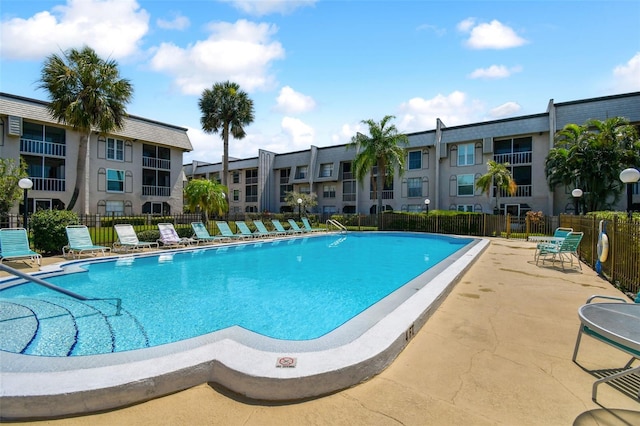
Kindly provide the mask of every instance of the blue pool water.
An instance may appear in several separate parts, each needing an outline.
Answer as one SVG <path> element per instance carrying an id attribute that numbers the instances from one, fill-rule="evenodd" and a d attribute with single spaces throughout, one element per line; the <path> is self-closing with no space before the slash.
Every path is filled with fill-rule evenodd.
<path id="1" fill-rule="evenodd" d="M 166 344 L 236 326 L 276 339 L 289 340 L 311 340 L 331 332 L 469 243 L 472 239 L 405 233 L 358 233 L 297 238 L 160 253 L 152 256 L 133 256 L 116 260 L 75 263 L 68 274 L 44 278 L 49 282 L 86 297 L 97 298 L 121 298 L 123 308 L 118 316 L 113 301 L 98 300 L 82 302 L 30 283 L 14 286 L 0 292 L 0 349 L 17 353 L 46 356 L 71 356 L 118 352 Z"/>

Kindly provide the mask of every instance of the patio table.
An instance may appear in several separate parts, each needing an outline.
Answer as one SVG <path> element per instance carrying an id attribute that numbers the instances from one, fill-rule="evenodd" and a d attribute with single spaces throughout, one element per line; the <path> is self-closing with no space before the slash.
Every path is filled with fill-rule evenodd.
<path id="1" fill-rule="evenodd" d="M 630 368 L 635 359 L 640 359 L 640 304 L 632 303 L 591 303 L 580 307 L 578 313 L 582 324 L 574 352 L 574 362 L 576 357 L 581 334 L 584 332 L 629 354 L 633 357 L 626 366 L 624 370 L 595 381 L 592 390 L 592 399 L 596 401 L 597 386 L 602 383 L 610 381 L 614 379 L 633 374 L 640 373 L 640 367 Z"/>

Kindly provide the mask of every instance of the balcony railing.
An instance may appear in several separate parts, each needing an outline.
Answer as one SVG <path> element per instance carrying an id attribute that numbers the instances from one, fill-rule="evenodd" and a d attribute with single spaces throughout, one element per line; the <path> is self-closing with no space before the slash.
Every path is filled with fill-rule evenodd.
<path id="1" fill-rule="evenodd" d="M 353 178 L 353 173 L 351 172 L 343 172 L 342 175 L 342 180 L 352 180 Z"/>
<path id="2" fill-rule="evenodd" d="M 143 157 L 143 167 L 150 168 L 168 170 L 170 170 L 171 166 L 171 160 L 149 157 Z"/>
<path id="3" fill-rule="evenodd" d="M 148 185 L 142 185 L 142 196 L 158 196 L 167 197 L 171 195 L 171 187 L 152 186 Z"/>
<path id="4" fill-rule="evenodd" d="M 383 190 L 382 193 L 382 199 L 393 199 L 394 197 L 394 195 L 393 190 Z M 370 199 L 372 200 L 377 199 L 375 191 L 370 191 Z"/>
<path id="5" fill-rule="evenodd" d="M 245 202 L 257 202 L 258 200 L 258 196 L 256 195 L 247 195 L 245 198 Z"/>
<path id="6" fill-rule="evenodd" d="M 47 191 L 58 192 L 63 192 L 66 190 L 65 179 L 49 178 L 33 177 L 29 177 L 33 183 L 33 190 Z"/>
<path id="7" fill-rule="evenodd" d="M 511 165 L 520 164 L 530 164 L 532 161 L 532 151 L 528 151 L 524 152 L 517 152 L 502 154 L 494 154 L 494 161 L 500 164 L 507 163 Z"/>
<path id="8" fill-rule="evenodd" d="M 20 139 L 20 149 L 21 153 L 39 154 L 43 155 L 59 157 L 66 157 L 66 145 L 64 144 L 43 141 L 27 139 Z"/>
<path id="9" fill-rule="evenodd" d="M 503 197 L 531 197 L 532 189 L 532 185 L 518 185 L 516 192 L 513 196 L 508 194 L 508 192 L 504 190 L 500 190 L 499 196 L 502 198 Z M 496 189 L 494 186 L 492 193 L 495 198 L 495 193 Z"/>
<path id="10" fill-rule="evenodd" d="M 352 202 L 356 201 L 356 194 L 354 193 L 345 193 L 347 194 L 343 194 L 342 200 L 345 201 Z"/>

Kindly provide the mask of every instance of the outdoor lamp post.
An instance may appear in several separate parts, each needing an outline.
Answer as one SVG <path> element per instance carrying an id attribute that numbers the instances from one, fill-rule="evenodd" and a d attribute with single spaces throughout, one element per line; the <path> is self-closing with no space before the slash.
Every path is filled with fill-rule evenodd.
<path id="1" fill-rule="evenodd" d="M 627 168 L 622 171 L 619 176 L 621 181 L 626 184 L 627 188 L 627 210 L 629 218 L 633 217 L 632 216 L 632 185 L 640 180 L 640 171 L 634 168 Z"/>
<path id="2" fill-rule="evenodd" d="M 298 198 L 297 201 L 299 209 L 298 208 L 299 212 L 299 216 L 298 218 L 300 221 L 301 217 L 301 207 L 303 200 L 300 198 Z"/>
<path id="3" fill-rule="evenodd" d="M 428 214 L 429 210 L 430 199 L 426 198 L 424 201 L 426 213 Z"/>
<path id="4" fill-rule="evenodd" d="M 23 178 L 18 181 L 18 186 L 23 189 L 24 196 L 23 223 L 24 228 L 27 229 L 28 211 L 28 190 L 33 187 L 33 181 L 28 178 Z"/>
<path id="5" fill-rule="evenodd" d="M 584 191 L 580 190 L 582 189 L 576 188 L 571 193 L 574 199 L 574 212 L 577 216 L 578 215 L 580 214 L 579 209 L 579 200 L 582 196 Z"/>

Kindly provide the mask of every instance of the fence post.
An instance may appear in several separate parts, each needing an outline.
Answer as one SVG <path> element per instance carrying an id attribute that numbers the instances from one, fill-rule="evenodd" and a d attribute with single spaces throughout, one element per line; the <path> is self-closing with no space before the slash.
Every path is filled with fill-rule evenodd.
<path id="1" fill-rule="evenodd" d="M 511 215 L 507 213 L 506 218 L 506 222 L 505 220 L 506 226 L 506 238 L 508 239 L 510 238 L 511 230 Z"/>

